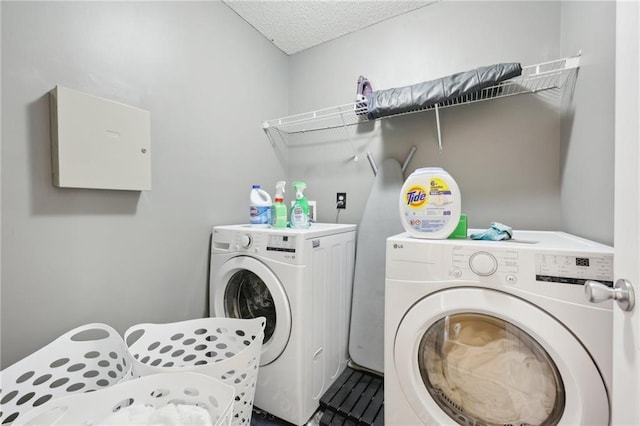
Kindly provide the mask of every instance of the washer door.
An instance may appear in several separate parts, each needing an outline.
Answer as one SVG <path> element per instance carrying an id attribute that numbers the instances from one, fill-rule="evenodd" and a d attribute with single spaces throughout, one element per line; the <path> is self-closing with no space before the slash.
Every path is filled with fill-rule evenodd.
<path id="1" fill-rule="evenodd" d="M 473 425 L 526 425 L 585 424 L 604 425 L 609 423 L 609 406 L 607 392 L 598 369 L 584 347 L 561 323 L 539 308 L 514 296 L 488 289 L 458 288 L 437 292 L 421 300 L 410 308 L 397 329 L 394 344 L 394 364 L 403 393 L 419 418 L 425 423 Z"/>
<path id="2" fill-rule="evenodd" d="M 250 319 L 260 317 L 265 317 L 266 321 L 260 365 L 266 365 L 277 359 L 284 350 L 288 342 L 291 330 L 291 312 L 289 302 L 284 287 L 274 273 L 261 262 L 249 256 L 239 256 L 230 259 L 214 272 L 215 276 L 213 282 L 215 316 Z"/>

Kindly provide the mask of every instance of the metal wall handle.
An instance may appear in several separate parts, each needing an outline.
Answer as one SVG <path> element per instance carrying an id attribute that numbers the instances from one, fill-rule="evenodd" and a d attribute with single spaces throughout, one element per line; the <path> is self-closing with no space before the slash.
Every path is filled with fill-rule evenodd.
<path id="1" fill-rule="evenodd" d="M 597 281 L 589 280 L 586 281 L 584 286 L 586 299 L 590 302 L 597 303 L 612 299 L 616 301 L 622 310 L 628 312 L 634 309 L 635 301 L 635 297 L 632 284 L 627 279 L 618 279 L 615 283 L 613 289 Z"/>

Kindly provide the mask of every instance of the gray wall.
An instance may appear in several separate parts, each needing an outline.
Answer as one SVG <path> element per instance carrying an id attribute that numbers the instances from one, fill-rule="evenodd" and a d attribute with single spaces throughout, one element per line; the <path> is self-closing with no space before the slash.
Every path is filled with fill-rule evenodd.
<path id="1" fill-rule="evenodd" d="M 567 55 L 582 49 L 581 65 L 570 110 L 563 116 L 562 127 L 561 161 L 562 179 L 561 191 L 563 226 L 564 230 L 607 244 L 613 245 L 614 207 L 614 97 L 615 57 L 615 2 L 562 2 L 562 51 Z"/>
<path id="2" fill-rule="evenodd" d="M 261 119 L 287 114 L 287 57 L 220 2 L 2 2 L 2 295 L 1 306 L 2 368 L 10 365 L 75 326 L 91 322 L 105 322 L 121 332 L 134 323 L 175 321 L 206 316 L 210 226 L 248 221 L 248 199 L 251 183 L 273 184 L 285 175 L 261 128 Z M 48 92 L 58 84 L 151 111 L 153 191 L 141 192 L 53 188 L 51 174 Z"/>
<path id="3" fill-rule="evenodd" d="M 335 192 L 348 192 L 348 207 L 337 219 L 344 223 L 358 223 L 374 177 L 365 156 L 370 151 L 379 165 L 386 156 L 402 161 L 413 144 L 419 148 L 406 173 L 419 167 L 442 166 L 452 173 L 463 191 L 463 207 L 473 227 L 485 228 L 494 219 L 518 228 L 567 230 L 606 243 L 612 243 L 613 115 L 613 6 L 605 2 L 470 2 L 444 1 L 393 19 L 287 58 L 228 8 L 218 2 L 76 2 L 2 2 L 2 202 L 1 364 L 5 367 L 73 327 L 93 321 L 108 323 L 121 332 L 136 322 L 163 322 L 199 317 L 207 314 L 208 247 L 211 226 L 245 221 L 249 188 L 254 181 L 268 188 L 280 179 L 308 181 L 308 196 L 318 201 L 320 222 L 336 221 Z M 353 101 L 358 75 L 366 75 L 377 89 L 402 86 L 495 62 L 517 61 L 527 65 L 575 54 L 582 49 L 583 60 L 570 109 L 561 114 L 544 97 L 527 95 L 441 110 L 444 151 L 438 151 L 434 112 L 430 112 L 296 137 L 285 153 L 272 149 L 260 126 L 262 120 Z M 59 189 L 51 185 L 48 91 L 58 84 L 151 110 L 153 191 L 141 192 Z"/>
<path id="4" fill-rule="evenodd" d="M 379 165 L 385 157 L 393 157 L 402 162 L 413 145 L 417 151 L 404 176 L 419 167 L 442 166 L 452 174 L 461 188 L 464 212 L 468 214 L 470 227 L 485 228 L 494 220 L 522 229 L 566 230 L 607 243 L 612 243 L 612 208 L 606 191 L 603 201 L 593 199 L 594 192 L 580 182 L 596 182 L 594 189 L 612 182 L 612 139 L 601 140 L 613 134 L 612 112 L 613 71 L 609 61 L 613 51 L 614 17 L 610 14 L 614 4 L 592 2 L 473 2 L 443 1 L 302 52 L 291 58 L 289 104 L 291 114 L 347 103 L 354 100 L 358 75 L 367 76 L 375 89 L 398 87 L 497 62 L 518 62 L 528 65 L 574 55 L 582 48 L 585 61 L 579 75 L 574 110 L 567 110 L 565 99 L 554 101 L 548 96 L 526 95 L 441 110 L 444 150 L 438 151 L 435 112 L 427 112 L 341 129 L 301 134 L 290 138 L 288 175 L 293 179 L 306 179 L 309 184 L 308 195 L 318 201 L 320 220 L 336 220 L 335 192 L 347 192 L 348 208 L 339 215 L 339 222 L 358 223 L 373 180 L 366 153 L 370 151 Z M 604 167 L 586 169 L 582 164 L 600 164 L 604 158 Z M 597 98 L 603 101 L 595 111 L 590 108 Z M 354 153 L 359 156 L 359 162 L 350 161 Z"/>
<path id="5" fill-rule="evenodd" d="M 486 228 L 492 221 L 503 222 L 516 228 L 557 229 L 561 226 L 559 158 L 560 116 L 545 101 L 533 96 L 518 96 L 488 102 L 445 109 L 440 112 L 444 150 L 438 149 L 435 115 L 434 111 L 378 121 L 374 124 L 348 128 L 350 140 L 345 142 L 345 132 L 332 131 L 332 136 L 343 143 L 309 144 L 304 139 L 314 135 L 300 135 L 299 147 L 292 149 L 291 176 L 304 175 L 309 182 L 309 195 L 318 188 L 319 217 L 335 218 L 335 191 L 346 191 L 350 206 L 339 215 L 341 221 L 358 223 L 374 177 L 366 159 L 369 150 L 378 163 L 389 156 L 402 162 L 412 146 L 416 145 L 417 151 L 404 176 L 419 167 L 440 166 L 450 172 L 461 188 L 463 211 L 468 214 L 470 227 Z M 444 1 L 395 18 L 296 55 L 291 59 L 290 111 L 295 112 L 348 102 L 354 99 L 358 75 L 367 76 L 375 89 L 399 87 L 498 62 L 520 62 L 524 65 L 560 58 L 560 4 L 552 2 L 473 2 Z M 346 162 L 352 146 L 361 160 L 357 162 Z"/>

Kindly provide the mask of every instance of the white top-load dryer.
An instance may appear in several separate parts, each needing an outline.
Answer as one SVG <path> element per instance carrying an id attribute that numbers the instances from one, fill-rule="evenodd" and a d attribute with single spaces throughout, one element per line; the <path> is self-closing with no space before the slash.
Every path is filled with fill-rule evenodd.
<path id="1" fill-rule="evenodd" d="M 345 368 L 348 360 L 348 336 L 355 254 L 356 225 L 313 223 L 309 229 L 282 229 L 253 227 L 249 225 L 217 226 L 213 228 L 210 276 L 210 310 L 212 316 L 243 318 L 265 317 L 267 321 L 254 401 L 255 406 L 293 424 L 301 425 L 308 421 L 319 405 L 319 399 Z"/>
<path id="2" fill-rule="evenodd" d="M 516 230 L 511 241 L 421 240 L 402 234 L 387 239 L 385 314 L 385 423 L 392 425 L 527 425 L 531 424 L 588 425 L 607 425 L 610 421 L 610 399 L 612 360 L 612 301 L 595 304 L 586 301 L 584 285 L 588 279 L 613 285 L 613 248 L 564 233 Z"/>

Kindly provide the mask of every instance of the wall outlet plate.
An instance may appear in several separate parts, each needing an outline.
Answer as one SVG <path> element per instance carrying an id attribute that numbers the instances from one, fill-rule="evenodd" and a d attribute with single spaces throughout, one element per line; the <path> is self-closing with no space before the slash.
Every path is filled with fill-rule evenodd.
<path id="1" fill-rule="evenodd" d="M 346 193 L 344 192 L 338 192 L 336 198 L 336 208 L 339 209 L 346 209 Z"/>
<path id="2" fill-rule="evenodd" d="M 309 212 L 309 220 L 312 222 L 316 222 L 317 214 L 317 212 L 316 201 L 310 200 L 308 200 Z"/>

